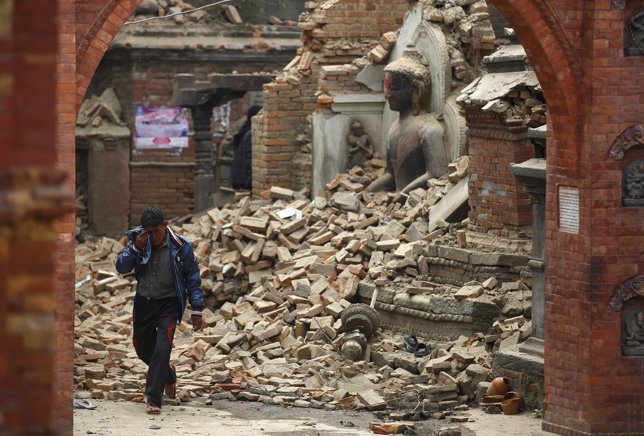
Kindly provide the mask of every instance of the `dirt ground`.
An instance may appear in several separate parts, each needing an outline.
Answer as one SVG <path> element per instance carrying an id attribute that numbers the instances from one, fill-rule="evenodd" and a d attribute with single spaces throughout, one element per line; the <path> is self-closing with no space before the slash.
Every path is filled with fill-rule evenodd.
<path id="1" fill-rule="evenodd" d="M 274 436 L 287 435 L 310 436 L 354 436 L 371 435 L 369 423 L 378 421 L 371 413 L 351 411 L 328 411 L 315 409 L 291 408 L 264 405 L 260 403 L 217 401 L 211 406 L 196 401 L 179 406 L 165 405 L 160 416 L 145 415 L 145 405 L 123 401 L 89 400 L 97 406 L 95 410 L 74 409 L 74 436 L 86 435 L 141 436 L 149 435 L 238 436 Z M 496 415 L 487 415 L 477 409 L 467 412 L 471 417 L 469 422 L 461 424 L 464 436 L 543 436 L 551 434 L 541 431 L 541 421 L 526 414 L 512 416 Z M 417 435 L 432 435 L 437 428 L 459 426 L 445 421 L 428 420 L 417 424 Z"/>

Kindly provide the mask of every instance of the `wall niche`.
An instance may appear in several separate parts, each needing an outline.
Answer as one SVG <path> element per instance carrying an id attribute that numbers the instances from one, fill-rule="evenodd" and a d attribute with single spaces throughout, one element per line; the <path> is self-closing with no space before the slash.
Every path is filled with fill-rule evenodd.
<path id="1" fill-rule="evenodd" d="M 612 311 L 620 313 L 620 320 L 621 332 L 620 336 L 621 352 L 623 356 L 644 356 L 644 275 L 638 275 L 622 282 L 614 291 L 608 303 L 608 308 Z"/>

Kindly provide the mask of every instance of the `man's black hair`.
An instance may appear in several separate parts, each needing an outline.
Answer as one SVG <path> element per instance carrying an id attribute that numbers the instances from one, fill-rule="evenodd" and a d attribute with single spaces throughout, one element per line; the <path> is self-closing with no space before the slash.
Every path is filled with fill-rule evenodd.
<path id="1" fill-rule="evenodd" d="M 148 207 L 143 210 L 140 221 L 141 226 L 145 228 L 150 227 L 155 227 L 163 224 L 165 220 L 162 212 L 159 208 L 155 207 Z"/>

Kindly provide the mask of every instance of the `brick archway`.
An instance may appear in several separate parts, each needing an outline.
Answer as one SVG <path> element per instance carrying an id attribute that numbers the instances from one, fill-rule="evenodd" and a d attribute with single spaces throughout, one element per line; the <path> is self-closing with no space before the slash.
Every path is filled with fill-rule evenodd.
<path id="1" fill-rule="evenodd" d="M 525 0 L 489 0 L 512 25 L 525 49 L 547 97 L 550 114 L 554 111 L 556 115 L 566 114 L 573 117 L 577 112 L 578 99 L 576 94 L 567 96 L 566 90 L 574 89 L 578 86 L 581 75 L 581 68 L 575 58 L 573 48 L 554 12 L 546 1 L 540 0 L 535 1 Z"/>
<path id="2" fill-rule="evenodd" d="M 549 107 L 547 230 L 546 246 L 548 266 L 546 314 L 546 392 L 548 429 L 564 434 L 592 434 L 644 432 L 644 377 L 641 373 L 641 358 L 625 361 L 619 354 L 615 327 L 619 325 L 619 317 L 607 310 L 606 306 L 614 287 L 628 277 L 644 273 L 639 248 L 644 241 L 640 212 L 619 210 L 619 168 L 605 157 L 612 141 L 628 125 L 642 123 L 641 100 L 634 84 L 644 79 L 642 58 L 623 59 L 618 49 L 623 38 L 619 25 L 625 12 L 611 5 L 620 2 L 585 2 L 557 0 L 490 0 L 513 26 L 525 48 L 540 81 Z M 87 6 L 92 12 L 86 23 L 84 13 L 74 16 L 76 33 L 75 62 L 75 108 L 79 106 L 96 69 L 113 38 L 141 0 L 76 0 L 72 7 Z M 577 188 L 579 197 L 579 233 L 563 233 L 558 227 L 558 186 Z M 71 156 L 71 165 L 63 164 L 73 174 L 73 114 L 72 121 L 58 119 L 58 131 L 68 139 L 58 142 L 64 156 Z M 70 349 L 58 339 L 57 366 L 72 364 Z M 73 262 L 73 239 L 60 238 L 67 254 L 58 264 Z M 57 391 L 59 410 L 69 411 L 68 392 Z M 74 308 L 68 292 L 56 295 L 59 305 Z M 632 77 L 621 77 L 608 67 L 628 68 Z M 67 272 L 63 279 L 66 289 L 73 289 L 73 276 Z M 630 386 L 630 392 L 614 392 L 615 385 Z M 619 245 L 625 236 L 638 244 Z M 616 113 L 621 104 L 630 104 L 629 110 Z M 57 426 L 63 430 L 71 428 L 71 421 Z M 59 332 L 70 334 L 67 323 Z M 609 107 L 595 108 L 596 100 Z M 603 90 L 601 86 L 611 83 L 612 89 Z M 618 404 L 626 404 L 629 410 L 623 411 Z M 603 28 L 597 24 L 602 21 L 610 26 Z"/>
<path id="3" fill-rule="evenodd" d="M 126 21 L 134 12 L 142 0 L 86 0 L 77 2 L 97 5 L 105 4 L 98 14 L 95 20 L 86 26 L 81 38 L 77 32 L 76 62 L 77 68 L 77 85 L 76 108 L 80 108 L 87 89 L 94 74 L 101 60 L 108 49 L 113 39 Z"/>

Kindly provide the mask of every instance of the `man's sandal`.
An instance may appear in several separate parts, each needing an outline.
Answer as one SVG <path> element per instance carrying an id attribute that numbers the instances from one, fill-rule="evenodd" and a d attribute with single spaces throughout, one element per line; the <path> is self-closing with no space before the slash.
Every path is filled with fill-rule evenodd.
<path id="1" fill-rule="evenodd" d="M 147 414 L 154 415 L 159 415 L 161 412 L 161 410 L 159 406 L 156 406 L 151 404 L 147 404 L 146 411 Z"/>

